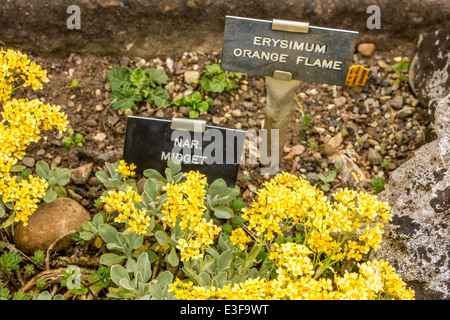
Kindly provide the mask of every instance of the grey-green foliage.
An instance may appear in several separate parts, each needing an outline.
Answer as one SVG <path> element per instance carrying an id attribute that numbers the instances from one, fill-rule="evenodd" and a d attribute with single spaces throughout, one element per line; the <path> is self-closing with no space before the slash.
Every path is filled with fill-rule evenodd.
<path id="1" fill-rule="evenodd" d="M 100 259 L 100 263 L 107 266 L 111 266 L 125 262 L 126 269 L 133 270 L 136 263 L 136 259 L 145 251 L 141 250 L 137 252 L 135 251 L 143 245 L 143 236 L 127 230 L 120 232 L 115 228 L 107 224 L 102 224 L 99 228 L 99 235 L 106 244 L 106 247 L 110 250 L 115 250 L 123 254 L 109 253 L 103 254 Z M 153 251 L 148 250 L 144 253 L 148 253 L 152 261 L 156 261 L 156 256 Z"/>
<path id="2" fill-rule="evenodd" d="M 0 272 L 6 274 L 4 275 L 9 275 L 14 271 L 18 269 L 21 261 L 21 258 L 19 253 L 14 251 L 9 251 L 11 252 L 4 252 L 0 257 Z"/>
<path id="3" fill-rule="evenodd" d="M 239 251 L 231 242 L 224 233 L 220 237 L 216 248 L 207 248 L 205 256 L 202 260 L 186 261 L 182 269 L 186 276 L 197 284 L 208 288 L 213 286 L 217 288 L 221 288 L 226 285 L 234 283 L 239 283 L 245 281 L 246 279 L 259 277 L 262 278 L 268 277 L 273 266 L 273 262 L 267 259 L 261 261 L 257 259 L 258 254 L 261 248 L 255 245 L 249 253 Z"/>
<path id="4" fill-rule="evenodd" d="M 126 190 L 126 186 L 131 186 L 136 192 L 137 190 L 136 183 L 134 179 L 126 178 L 126 184 L 122 182 L 124 176 L 120 173 L 116 171 L 120 164 L 119 160 L 114 163 L 105 162 L 109 174 L 104 171 L 100 171 L 96 172 L 96 176 L 104 186 L 108 189 L 103 194 L 103 196 L 107 195 L 110 190 L 117 190 L 122 191 Z"/>
<path id="5" fill-rule="evenodd" d="M 78 237 L 83 240 L 88 241 L 92 240 L 93 239 L 98 236 L 99 236 L 99 229 L 101 225 L 105 223 L 105 221 L 104 217 L 102 213 L 97 213 L 93 218 L 91 221 L 87 221 L 83 223 L 81 227 L 79 229 L 79 233 Z"/>
<path id="6" fill-rule="evenodd" d="M 329 191 L 330 187 L 329 188 L 329 184 L 333 182 L 336 177 L 336 171 L 332 171 L 326 176 L 325 176 L 322 174 L 318 174 L 319 179 L 323 182 L 323 186 L 322 184 L 321 188 L 324 191 Z"/>
<path id="7" fill-rule="evenodd" d="M 38 161 L 36 164 L 36 171 L 37 175 L 44 179 L 48 182 L 49 186 L 43 199 L 46 202 L 52 202 L 58 197 L 64 197 L 68 195 L 64 187 L 70 180 L 71 174 L 70 170 L 67 168 L 58 169 L 56 165 L 52 163 L 51 168 L 49 166 L 46 162 L 42 161 Z"/>
<path id="8" fill-rule="evenodd" d="M 115 299 L 150 300 L 150 299 L 165 300 L 174 299 L 173 294 L 169 292 L 169 284 L 171 284 L 173 280 L 173 275 L 168 271 L 161 272 L 154 280 L 150 280 L 152 275 L 151 263 L 147 253 L 142 253 L 133 268 L 125 268 L 120 265 L 115 265 L 111 267 L 111 279 L 117 286 L 117 288 L 109 288 L 108 296 Z"/>
<path id="9" fill-rule="evenodd" d="M 52 297 L 50 293 L 48 291 L 44 291 L 39 294 L 35 295 L 33 298 L 33 300 L 64 300 L 63 296 L 59 294 L 56 295 Z"/>
<path id="10" fill-rule="evenodd" d="M 230 203 L 235 200 L 240 191 L 238 186 L 231 188 L 227 187 L 225 180 L 221 179 L 217 179 L 207 187 L 206 203 L 206 207 L 211 211 L 212 211 L 217 218 L 227 219 L 231 218 L 234 214 L 233 209 L 225 205 Z"/>

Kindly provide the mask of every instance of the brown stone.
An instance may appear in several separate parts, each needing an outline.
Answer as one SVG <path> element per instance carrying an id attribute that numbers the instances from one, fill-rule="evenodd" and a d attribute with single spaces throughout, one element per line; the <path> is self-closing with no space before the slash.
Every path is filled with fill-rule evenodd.
<path id="1" fill-rule="evenodd" d="M 364 56 L 371 56 L 375 49 L 375 45 L 372 43 L 362 43 L 358 45 L 357 50 L 360 53 Z"/>
<path id="2" fill-rule="evenodd" d="M 36 211 L 29 217 L 27 227 L 21 222 L 15 227 L 13 241 L 18 249 L 28 254 L 32 254 L 38 250 L 46 251 L 56 239 L 68 235 L 56 243 L 52 250 L 57 251 L 63 250 L 74 243 L 70 231 L 76 230 L 86 221 L 90 221 L 90 213 L 75 201 L 69 198 L 57 198 L 57 199 L 50 203 L 41 203 Z"/>

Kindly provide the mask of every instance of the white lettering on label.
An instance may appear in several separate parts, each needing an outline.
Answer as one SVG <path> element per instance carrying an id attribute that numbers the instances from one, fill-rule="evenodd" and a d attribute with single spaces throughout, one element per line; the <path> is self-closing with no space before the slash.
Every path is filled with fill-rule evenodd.
<path id="1" fill-rule="evenodd" d="M 260 46 L 274 47 L 274 48 L 278 47 L 284 49 L 291 49 L 301 51 L 313 52 L 318 53 L 324 54 L 327 46 L 324 44 L 319 44 L 304 42 L 300 42 L 292 40 L 269 38 L 271 37 L 254 36 L 253 41 L 253 45 Z"/>
<path id="2" fill-rule="evenodd" d="M 180 153 L 170 152 L 165 152 L 163 151 L 161 155 L 161 160 L 167 160 L 171 158 L 175 158 L 176 159 L 182 163 L 189 164 L 203 164 L 205 159 L 207 158 L 206 156 L 196 155 L 190 156 L 192 155 L 188 154 L 184 155 Z"/>
<path id="3" fill-rule="evenodd" d="M 306 66 L 311 67 L 315 67 L 331 69 L 336 70 L 342 70 L 342 61 L 338 61 L 322 59 L 316 59 L 313 61 L 306 57 L 302 56 L 297 56 L 296 63 L 296 64 L 300 64 L 302 63 Z"/>
<path id="4" fill-rule="evenodd" d="M 251 51 L 253 50 L 245 49 L 243 50 L 239 48 L 235 48 L 233 51 L 234 56 L 239 57 L 241 57 L 253 59 L 264 60 L 276 62 L 286 63 L 289 56 L 288 54 L 281 54 L 274 52 L 273 53 L 269 52 Z"/>

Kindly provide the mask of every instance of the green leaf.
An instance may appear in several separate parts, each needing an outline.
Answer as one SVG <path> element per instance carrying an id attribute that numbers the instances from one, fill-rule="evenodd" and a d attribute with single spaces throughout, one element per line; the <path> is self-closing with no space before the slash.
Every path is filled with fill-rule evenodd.
<path id="1" fill-rule="evenodd" d="M 128 85 L 119 88 L 112 92 L 110 99 L 112 101 L 117 100 L 111 104 L 114 110 L 119 110 L 123 112 L 128 109 L 135 109 L 137 104 L 143 100 L 141 93 L 134 88 Z"/>
<path id="2" fill-rule="evenodd" d="M 122 66 L 116 66 L 108 72 L 108 78 L 111 89 L 113 92 L 120 88 L 122 85 L 129 84 L 128 78 L 129 78 L 130 71 L 129 69 L 125 69 L 124 70 Z"/>
<path id="3" fill-rule="evenodd" d="M 146 75 L 144 71 L 142 69 L 138 68 L 131 73 L 130 77 L 130 81 L 135 87 L 140 88 L 145 84 L 146 79 Z"/>
<path id="4" fill-rule="evenodd" d="M 180 260 L 179 259 L 177 255 L 175 247 L 172 246 L 170 253 L 167 255 L 166 256 L 166 262 L 167 262 L 174 267 L 178 266 Z"/>
<path id="5" fill-rule="evenodd" d="M 148 289 L 152 297 L 158 300 L 161 300 L 162 298 L 162 289 L 157 283 L 153 282 L 152 282 L 148 284 Z"/>
<path id="6" fill-rule="evenodd" d="M 72 88 L 73 88 L 79 85 L 79 81 L 77 79 L 73 79 L 70 84 L 69 87 Z"/>
<path id="7" fill-rule="evenodd" d="M 157 87 L 147 92 L 148 94 L 148 103 L 153 104 L 158 107 L 163 107 L 172 103 L 172 100 L 167 90 L 161 87 Z"/>
<path id="8" fill-rule="evenodd" d="M 167 244 L 173 245 L 174 244 L 172 240 L 168 234 L 164 231 L 160 231 L 162 230 L 155 232 L 155 236 L 159 244 L 163 246 Z"/>
<path id="9" fill-rule="evenodd" d="M 205 77 L 202 78 L 200 83 L 204 90 L 208 92 L 212 91 L 211 88 L 210 83 L 211 85 L 211 80 Z"/>
<path id="10" fill-rule="evenodd" d="M 172 104 L 178 107 L 182 106 L 181 105 L 181 100 L 179 98 L 175 98 L 174 100 L 173 98 Z"/>
<path id="11" fill-rule="evenodd" d="M 111 279 L 116 285 L 120 285 L 120 280 L 124 279 L 128 280 L 129 283 L 130 281 L 130 279 L 128 271 L 123 267 L 119 265 L 115 265 L 111 267 L 111 271 L 110 273 Z"/>
<path id="12" fill-rule="evenodd" d="M 44 201 L 48 203 L 52 202 L 56 199 L 58 195 L 56 191 L 53 190 L 53 188 L 51 188 L 46 191 L 46 195 L 43 198 Z"/>
<path id="13" fill-rule="evenodd" d="M 53 187 L 53 188 L 57 195 L 57 197 L 66 197 L 67 195 L 67 193 L 65 189 L 64 188 L 59 186 L 57 186 Z"/>
<path id="14" fill-rule="evenodd" d="M 105 241 L 107 244 L 112 243 L 117 243 L 118 241 L 117 236 L 118 232 L 116 228 L 115 228 L 110 225 L 106 224 L 102 224 L 99 228 L 99 234 L 103 241 Z"/>
<path id="15" fill-rule="evenodd" d="M 213 207 L 214 214 L 217 218 L 224 219 L 228 219 L 232 217 L 233 215 L 233 211 L 232 209 L 228 207 L 223 205 L 221 205 Z"/>
<path id="16" fill-rule="evenodd" d="M 164 271 L 160 273 L 159 273 L 156 279 L 161 287 L 163 287 L 168 284 L 172 283 L 173 279 L 173 276 L 171 272 L 169 271 Z"/>
<path id="17" fill-rule="evenodd" d="M 226 87 L 226 83 L 223 81 L 217 78 L 213 78 L 210 84 L 211 91 L 216 92 L 223 92 Z"/>
<path id="18" fill-rule="evenodd" d="M 222 193 L 226 190 L 227 190 L 227 185 L 224 179 L 220 178 L 221 179 L 217 179 L 212 183 L 210 184 L 209 188 L 209 192 L 211 195 L 213 197 Z"/>
<path id="19" fill-rule="evenodd" d="M 100 258 L 100 263 L 107 266 L 112 266 L 118 264 L 126 258 L 125 256 L 121 256 L 113 253 L 104 253 Z"/>
<path id="20" fill-rule="evenodd" d="M 143 278 L 142 280 L 144 280 L 141 282 L 145 283 L 149 280 L 152 274 L 152 272 L 150 262 L 147 253 L 142 253 L 137 260 L 137 263 L 136 267 L 137 271 L 141 273 Z"/>
<path id="21" fill-rule="evenodd" d="M 171 171 L 172 176 L 176 174 L 181 171 L 181 165 L 180 161 L 175 158 L 170 158 L 168 161 L 168 166 Z"/>
<path id="22" fill-rule="evenodd" d="M 0 217 L 1 219 L 4 215 L 5 217 L 6 212 L 5 205 L 2 199 L 1 198 L 0 196 Z"/>
<path id="23" fill-rule="evenodd" d="M 161 181 L 166 182 L 166 179 L 162 176 L 160 172 L 154 169 L 147 169 L 143 171 L 143 175 L 148 178 L 155 178 L 157 180 Z"/>
<path id="24" fill-rule="evenodd" d="M 167 83 L 169 78 L 164 70 L 165 69 L 158 68 L 160 69 L 150 68 L 145 70 L 145 72 L 149 78 L 150 85 L 162 85 Z"/>
<path id="25" fill-rule="evenodd" d="M 189 114 L 189 118 L 194 119 L 198 118 L 199 114 L 199 112 L 195 110 L 191 110 Z"/>
<path id="26" fill-rule="evenodd" d="M 205 272 L 203 272 L 199 274 L 200 283 L 200 286 L 207 287 L 210 285 L 211 278 L 210 275 Z"/>
<path id="27" fill-rule="evenodd" d="M 25 167 L 27 166 L 19 165 L 15 165 L 11 167 L 9 171 L 9 172 L 13 173 L 11 172 L 19 172 L 27 168 Z"/>
<path id="28" fill-rule="evenodd" d="M 227 250 L 221 254 L 217 262 L 217 266 L 220 272 L 221 271 L 230 268 L 232 260 L 232 254 L 231 252 Z"/>
<path id="29" fill-rule="evenodd" d="M 201 112 L 205 112 L 208 111 L 209 107 L 209 104 L 205 101 L 203 101 L 197 104 L 197 110 Z"/>
<path id="30" fill-rule="evenodd" d="M 38 161 L 36 164 L 36 173 L 41 177 L 47 180 L 49 179 L 49 175 L 50 169 L 47 163 L 43 161 Z"/>
<path id="31" fill-rule="evenodd" d="M 197 91 L 192 94 L 192 98 L 194 103 L 198 103 L 202 101 L 202 96 L 200 92 L 198 91 Z"/>

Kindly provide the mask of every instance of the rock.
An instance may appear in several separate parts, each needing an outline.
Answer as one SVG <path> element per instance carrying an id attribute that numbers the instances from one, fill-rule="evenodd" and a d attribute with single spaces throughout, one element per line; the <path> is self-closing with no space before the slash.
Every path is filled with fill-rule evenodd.
<path id="1" fill-rule="evenodd" d="M 144 177 L 140 179 L 136 184 L 137 190 L 138 188 L 138 193 L 141 194 L 144 192 L 144 186 L 148 179 Z"/>
<path id="2" fill-rule="evenodd" d="M 340 107 L 341 107 L 345 105 L 347 101 L 346 97 L 343 96 L 333 99 L 333 102 L 335 106 L 339 108 Z"/>
<path id="3" fill-rule="evenodd" d="M 397 115 L 399 119 L 406 119 L 412 116 L 413 116 L 414 112 L 414 108 L 406 106 L 400 110 Z"/>
<path id="4" fill-rule="evenodd" d="M 423 105 L 428 105 L 429 114 L 433 115 L 439 101 L 450 93 L 450 77 L 449 73 L 450 65 L 450 21 L 445 27 L 436 31 L 420 36 L 417 48 L 417 52 L 412 61 L 409 70 L 409 83 L 415 94 L 421 101 Z"/>
<path id="5" fill-rule="evenodd" d="M 106 138 L 106 134 L 102 132 L 97 133 L 95 136 L 92 137 L 93 141 L 98 142 L 98 143 L 103 142 Z"/>
<path id="6" fill-rule="evenodd" d="M 212 119 L 212 123 L 215 125 L 220 125 L 221 121 L 221 118 L 219 117 L 213 116 Z"/>
<path id="7" fill-rule="evenodd" d="M 94 127 L 97 126 L 97 121 L 96 121 L 93 119 L 89 119 L 87 120 L 86 120 L 85 124 L 90 127 Z"/>
<path id="8" fill-rule="evenodd" d="M 71 179 L 74 183 L 78 185 L 82 185 L 86 184 L 92 171 L 93 165 L 93 163 L 89 163 L 76 168 L 71 170 Z"/>
<path id="9" fill-rule="evenodd" d="M 320 180 L 317 173 L 311 172 L 309 172 L 306 177 L 305 179 L 313 186 L 320 182 Z"/>
<path id="10" fill-rule="evenodd" d="M 391 262 L 402 279 L 408 283 L 416 292 L 416 299 L 450 299 L 450 258 L 448 251 L 450 244 L 450 116 L 450 94 L 440 101 L 435 111 L 435 122 L 434 127 L 438 138 L 415 151 L 414 156 L 392 172 L 384 191 L 379 194 L 379 199 L 387 202 L 391 207 L 392 221 L 387 224 L 380 249 L 372 254 L 372 258 L 385 259 Z"/>
<path id="11" fill-rule="evenodd" d="M 368 160 L 372 165 L 376 165 L 381 163 L 382 161 L 382 157 L 379 153 L 378 151 L 373 148 L 369 148 L 368 155 Z"/>
<path id="12" fill-rule="evenodd" d="M 164 111 L 161 109 L 160 109 L 156 112 L 155 116 L 158 118 L 164 118 Z"/>
<path id="13" fill-rule="evenodd" d="M 120 119 L 116 116 L 108 116 L 107 120 L 108 124 L 112 125 L 113 127 L 119 120 Z"/>
<path id="14" fill-rule="evenodd" d="M 337 134 L 328 141 L 328 143 L 336 149 L 337 149 L 340 144 L 342 143 L 343 139 L 342 133 L 340 132 Z"/>
<path id="15" fill-rule="evenodd" d="M 191 112 L 191 109 L 186 107 L 181 107 L 177 110 L 183 114 L 183 116 L 188 117 L 190 112 Z"/>
<path id="16" fill-rule="evenodd" d="M 332 155 L 333 154 L 337 152 L 336 148 L 330 144 L 328 143 L 323 143 L 325 144 L 321 144 L 319 147 L 320 154 L 327 157 Z"/>
<path id="17" fill-rule="evenodd" d="M 75 201 L 69 198 L 58 198 L 50 203 L 43 202 L 39 205 L 37 210 L 29 217 L 27 226 L 23 226 L 22 221 L 15 227 L 13 241 L 18 249 L 28 254 L 32 254 L 39 249 L 46 252 L 50 245 L 54 243 L 57 238 L 64 237 L 56 243 L 52 250 L 54 252 L 62 250 L 68 247 L 74 243 L 70 231 L 77 230 L 86 221 L 90 220 L 90 213 Z"/>
<path id="18" fill-rule="evenodd" d="M 120 157 L 120 154 L 115 151 L 108 151 L 103 153 L 97 154 L 95 155 L 95 159 L 96 161 L 105 162 L 113 162 L 117 161 Z"/>
<path id="19" fill-rule="evenodd" d="M 185 83 L 193 83 L 194 81 L 199 79 L 200 75 L 201 74 L 197 71 L 185 71 L 184 75 L 184 79 Z"/>
<path id="20" fill-rule="evenodd" d="M 357 51 L 363 55 L 364 56 L 371 56 L 375 49 L 375 45 L 372 43 L 362 43 L 357 46 Z"/>
<path id="21" fill-rule="evenodd" d="M 30 157 L 24 157 L 22 160 L 23 165 L 25 165 L 25 166 L 30 168 L 34 167 L 35 163 L 35 159 Z"/>
<path id="22" fill-rule="evenodd" d="M 396 96 L 396 97 L 386 102 L 391 106 L 391 107 L 398 110 L 402 108 L 403 104 L 403 100 L 402 96 Z"/>

